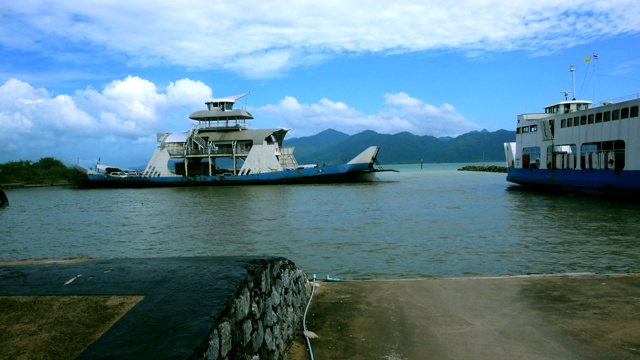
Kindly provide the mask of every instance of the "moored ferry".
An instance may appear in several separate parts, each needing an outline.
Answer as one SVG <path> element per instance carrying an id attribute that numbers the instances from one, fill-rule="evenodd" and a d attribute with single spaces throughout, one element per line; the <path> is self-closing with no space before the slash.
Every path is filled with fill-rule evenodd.
<path id="1" fill-rule="evenodd" d="M 507 181 L 526 186 L 575 193 L 637 197 L 640 193 L 640 120 L 639 116 L 640 94 L 603 102 L 598 106 L 592 106 L 592 101 L 569 99 L 565 92 L 565 100 L 545 107 L 544 113 L 532 113 L 517 115 L 516 141 L 504 144 L 505 155 L 507 164 Z M 575 68 L 571 65 L 572 75 Z"/>
<path id="2" fill-rule="evenodd" d="M 217 185 L 258 184 L 316 183 L 371 181 L 373 173 L 392 170 L 382 168 L 376 159 L 380 148 L 371 146 L 345 164 L 335 165 L 299 164 L 293 154 L 294 147 L 285 147 L 284 140 L 288 130 L 283 128 L 267 129 L 252 129 L 247 122 L 253 119 L 252 114 L 243 109 L 234 109 L 235 102 L 249 93 L 239 95 L 215 99 L 205 103 L 208 109 L 192 113 L 189 118 L 198 122 L 187 132 L 157 133 L 157 147 L 144 171 L 127 170 L 120 167 L 97 164 L 95 169 L 88 169 L 77 165 L 76 169 L 84 175 L 82 185 L 86 187 L 139 187 Z"/>

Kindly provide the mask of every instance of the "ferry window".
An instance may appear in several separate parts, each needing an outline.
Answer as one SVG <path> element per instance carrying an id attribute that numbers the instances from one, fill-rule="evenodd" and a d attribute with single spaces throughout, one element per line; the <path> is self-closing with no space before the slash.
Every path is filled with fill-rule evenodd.
<path id="1" fill-rule="evenodd" d="M 639 115 L 639 106 L 632 106 L 630 109 L 630 117 L 638 117 Z"/>
<path id="2" fill-rule="evenodd" d="M 522 128 L 522 133 L 528 133 L 529 131 L 529 127 L 527 126 L 523 127 Z"/>
<path id="3" fill-rule="evenodd" d="M 586 115 L 582 115 L 580 118 L 580 125 L 586 125 L 587 119 Z"/>
<path id="4" fill-rule="evenodd" d="M 604 116 L 602 117 L 604 117 L 603 121 L 605 122 L 609 122 L 611 119 L 611 113 L 609 111 L 605 111 L 607 112 L 604 112 Z"/>
<path id="5" fill-rule="evenodd" d="M 565 128 L 566 126 L 566 119 L 561 119 L 561 128 Z"/>
<path id="6" fill-rule="evenodd" d="M 572 127 L 573 123 L 573 119 L 572 118 L 568 118 L 567 121 L 567 127 Z"/>
<path id="7" fill-rule="evenodd" d="M 620 110 L 613 110 L 612 113 L 612 120 L 619 120 L 620 116 L 619 117 L 620 113 Z"/>
<path id="8" fill-rule="evenodd" d="M 557 106 L 552 106 L 545 109 L 546 111 L 546 113 L 558 113 L 559 111 L 559 105 L 555 105 Z"/>
<path id="9" fill-rule="evenodd" d="M 573 121 L 573 125 L 575 126 L 579 126 L 579 117 L 574 117 Z"/>
<path id="10" fill-rule="evenodd" d="M 597 123 L 601 123 L 602 121 L 602 112 L 601 114 L 600 112 L 595 114 L 595 122 Z"/>
<path id="11" fill-rule="evenodd" d="M 522 168 L 539 168 L 540 158 L 540 147 L 524 147 L 523 150 L 523 155 L 522 162 L 523 160 Z"/>
<path id="12" fill-rule="evenodd" d="M 575 169 L 577 164 L 577 146 L 574 144 L 565 144 L 563 145 L 556 145 L 547 147 L 547 168 L 552 169 Z"/>
<path id="13" fill-rule="evenodd" d="M 530 131 L 532 132 L 536 132 L 537 130 L 537 125 L 531 125 L 530 127 Z"/>
<path id="14" fill-rule="evenodd" d="M 625 108 L 627 107 L 621 109 L 621 119 L 625 119 L 629 118 L 629 108 Z"/>
<path id="15" fill-rule="evenodd" d="M 608 141 L 588 143 L 582 144 L 581 149 L 581 168 L 588 170 L 615 170 L 616 172 L 623 171 L 625 159 L 625 144 L 623 140 L 616 140 L 614 141 Z"/>
<path id="16" fill-rule="evenodd" d="M 588 117 L 588 124 L 593 124 L 594 122 L 594 114 L 589 114 Z"/>
<path id="17" fill-rule="evenodd" d="M 521 128 L 517 127 L 519 128 L 516 128 L 516 134 L 520 134 L 521 132 Z"/>

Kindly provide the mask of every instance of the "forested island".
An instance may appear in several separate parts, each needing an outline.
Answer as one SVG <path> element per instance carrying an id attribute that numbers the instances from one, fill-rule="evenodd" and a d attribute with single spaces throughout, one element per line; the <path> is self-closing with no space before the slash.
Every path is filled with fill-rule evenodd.
<path id="1" fill-rule="evenodd" d="M 15 187 L 38 186 L 67 185 L 74 183 L 77 178 L 80 174 L 73 168 L 67 166 L 59 160 L 52 157 L 46 157 L 34 162 L 26 160 L 12 161 L 0 165 L 0 187 L 6 188 Z"/>

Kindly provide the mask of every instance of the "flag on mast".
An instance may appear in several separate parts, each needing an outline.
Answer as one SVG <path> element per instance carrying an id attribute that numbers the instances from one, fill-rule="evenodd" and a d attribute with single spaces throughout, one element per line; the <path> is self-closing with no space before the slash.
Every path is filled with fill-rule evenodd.
<path id="1" fill-rule="evenodd" d="M 598 53 L 593 53 L 593 58 L 594 60 L 598 60 Z"/>

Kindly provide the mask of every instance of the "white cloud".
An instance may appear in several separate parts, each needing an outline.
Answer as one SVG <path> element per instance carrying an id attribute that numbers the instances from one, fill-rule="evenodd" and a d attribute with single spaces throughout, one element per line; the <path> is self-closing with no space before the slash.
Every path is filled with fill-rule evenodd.
<path id="1" fill-rule="evenodd" d="M 539 1 L 461 0 L 454 3 L 446 1 L 340 1 L 273 1 L 239 0 L 234 2 L 198 0 L 182 2 L 158 1 L 63 2 L 48 0 L 7 1 L 0 6 L 3 16 L 3 25 L 0 29 L 0 43 L 6 47 L 46 53 L 57 52 L 58 56 L 68 56 L 68 47 L 98 52 L 104 50 L 128 58 L 131 64 L 147 66 L 159 64 L 201 69 L 226 68 L 253 78 L 274 76 L 287 69 L 344 53 L 399 52 L 438 50 L 454 50 L 474 55 L 488 51 L 526 50 L 535 53 L 548 53 L 620 34 L 638 33 L 640 29 L 640 2 L 634 0 L 590 1 L 543 0 Z"/>
<path id="2" fill-rule="evenodd" d="M 213 96 L 212 93 L 212 89 L 201 81 L 195 81 L 188 79 L 182 79 L 175 82 L 176 83 L 171 82 L 167 89 L 167 97 L 169 102 L 174 104 L 189 105 L 193 106 L 195 108 L 202 106 L 203 102 L 210 100 Z"/>
<path id="3" fill-rule="evenodd" d="M 201 82 L 183 79 L 170 84 L 167 88 L 167 94 L 159 93 L 156 85 L 138 77 L 130 76 L 122 80 L 116 80 L 108 84 L 101 92 L 90 88 L 78 91 L 71 95 L 62 94 L 52 97 L 47 90 L 34 87 L 23 81 L 11 79 L 0 86 L 0 161 L 17 160 L 32 152 L 55 155 L 57 150 L 77 144 L 76 155 L 80 155 L 88 150 L 80 147 L 81 142 L 90 141 L 93 147 L 98 147 L 100 143 L 154 141 L 156 132 L 165 131 L 172 124 L 164 122 L 165 116 L 172 118 L 171 112 L 180 112 L 176 117 L 182 118 L 181 129 L 188 127 L 183 107 L 187 105 L 201 104 L 211 98 L 211 89 Z"/>
<path id="4" fill-rule="evenodd" d="M 252 110 L 256 117 L 264 116 L 282 121 L 281 126 L 292 128 L 292 136 L 300 137 L 312 135 L 329 128 L 351 134 L 367 130 L 373 130 L 380 133 L 391 134 L 407 131 L 417 135 L 454 136 L 474 130 L 481 130 L 480 126 L 465 119 L 463 115 L 459 114 L 451 104 L 444 104 L 437 106 L 426 104 L 421 100 L 410 97 L 407 93 L 385 94 L 385 103 L 387 107 L 375 114 L 365 114 L 341 102 L 335 102 L 325 98 L 316 103 L 310 104 L 300 104 L 296 98 L 287 96 L 276 105 L 269 105 L 256 108 Z"/>
<path id="5" fill-rule="evenodd" d="M 199 81 L 183 79 L 170 83 L 165 93 L 160 93 L 156 85 L 139 77 L 129 76 L 121 80 L 116 80 L 106 85 L 101 92 L 90 88 L 78 91 L 71 95 L 63 94 L 53 97 L 46 89 L 36 88 L 25 82 L 13 78 L 0 86 L 0 140 L 1 162 L 25 158 L 24 154 L 32 152 L 56 156 L 59 149 L 66 148 L 75 151 L 75 156 L 82 155 L 94 146 L 96 152 L 124 152 L 126 146 L 142 141 L 152 143 L 156 132 L 184 130 L 189 126 L 186 120 L 185 107 L 199 106 L 212 97 L 211 88 Z M 345 103 L 324 98 L 313 104 L 300 104 L 296 98 L 288 96 L 275 105 L 268 105 L 250 109 L 263 125 L 271 120 L 273 125 L 293 128 L 292 136 L 308 136 L 330 128 L 352 134 L 365 130 L 394 134 L 403 131 L 422 135 L 427 134 L 437 136 L 456 135 L 481 128 L 460 115 L 452 105 L 444 104 L 437 106 L 428 104 L 405 93 L 384 94 L 383 109 L 374 114 L 366 114 Z M 180 118 L 174 129 L 167 129 L 172 125 L 166 118 Z"/>

